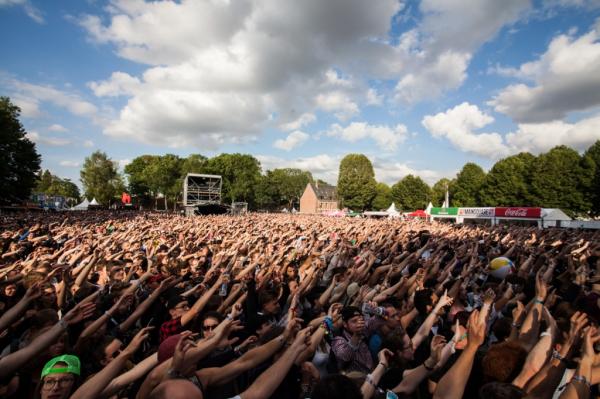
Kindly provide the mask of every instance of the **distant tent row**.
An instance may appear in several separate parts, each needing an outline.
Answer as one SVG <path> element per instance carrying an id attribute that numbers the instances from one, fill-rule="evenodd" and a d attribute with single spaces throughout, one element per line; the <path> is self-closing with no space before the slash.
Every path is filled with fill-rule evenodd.
<path id="1" fill-rule="evenodd" d="M 87 210 L 91 206 L 98 206 L 100 205 L 95 198 L 90 202 L 86 197 L 81 203 L 69 209 L 72 211 L 83 211 Z"/>

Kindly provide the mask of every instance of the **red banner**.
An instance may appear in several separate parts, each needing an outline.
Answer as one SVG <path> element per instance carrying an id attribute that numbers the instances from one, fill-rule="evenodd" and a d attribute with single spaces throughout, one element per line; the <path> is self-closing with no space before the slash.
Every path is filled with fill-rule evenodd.
<path id="1" fill-rule="evenodd" d="M 512 207 L 495 207 L 495 217 L 526 218 L 541 218 L 541 208 Z"/>
<path id="2" fill-rule="evenodd" d="M 122 203 L 125 204 L 131 204 L 131 196 L 127 193 L 122 193 Z"/>

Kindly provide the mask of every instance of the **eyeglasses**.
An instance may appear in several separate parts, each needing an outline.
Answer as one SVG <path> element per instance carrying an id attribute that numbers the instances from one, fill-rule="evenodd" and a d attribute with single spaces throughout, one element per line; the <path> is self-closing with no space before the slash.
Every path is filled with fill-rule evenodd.
<path id="1" fill-rule="evenodd" d="M 214 324 L 212 325 L 203 325 L 203 327 L 202 327 L 204 331 L 211 331 L 215 329 L 218 325 L 219 324 Z"/>
<path id="2" fill-rule="evenodd" d="M 60 388 L 64 388 L 68 386 L 69 384 L 73 383 L 74 379 L 72 378 L 61 378 L 57 379 L 45 379 L 43 382 L 42 389 L 47 390 L 51 390 L 57 383 Z"/>

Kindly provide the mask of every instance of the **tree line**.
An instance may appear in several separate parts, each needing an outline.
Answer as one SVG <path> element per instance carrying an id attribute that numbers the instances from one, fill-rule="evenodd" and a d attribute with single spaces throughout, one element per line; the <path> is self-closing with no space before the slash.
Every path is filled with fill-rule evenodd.
<path id="1" fill-rule="evenodd" d="M 395 201 L 397 208 L 407 211 L 425 208 L 429 202 L 440 206 L 448 189 L 452 206 L 537 206 L 562 209 L 571 215 L 600 215 L 600 140 L 581 154 L 567 146 L 559 146 L 537 156 L 525 152 L 499 160 L 487 173 L 475 163 L 467 163 L 453 179 L 441 179 L 431 187 L 418 176 L 407 175 L 390 187 L 386 183 L 376 181 L 372 162 L 363 154 L 349 154 L 342 159 L 339 168 L 337 189 L 340 206 L 355 210 L 383 210 Z M 306 185 L 314 180 L 310 172 L 294 168 L 270 169 L 263 174 L 260 162 L 250 154 L 223 154 L 210 158 L 195 153 L 184 158 L 171 154 L 138 156 L 124 168 L 124 174 L 119 173 L 118 165 L 102 152 L 96 151 L 86 158 L 79 175 L 87 199 L 96 198 L 101 204 L 108 205 L 118 199 L 123 191 L 127 191 L 139 201 L 144 201 L 158 207 L 158 197 L 163 199 L 165 209 L 169 201 L 174 205 L 181 201 L 183 180 L 187 173 L 217 174 L 223 176 L 222 195 L 223 202 L 243 201 L 249 204 L 250 209 L 270 209 L 291 208 L 297 205 Z M 70 181 L 40 170 L 41 159 L 19 120 L 20 110 L 6 96 L 0 98 L 0 204 L 18 203 L 27 199 L 32 191 L 78 199 L 79 193 L 77 185 Z"/>
<path id="2" fill-rule="evenodd" d="M 571 148 L 564 146 L 557 146 L 545 153 L 535 156 L 526 152 L 504 158 L 496 162 L 487 173 L 476 163 L 466 163 L 453 179 L 442 178 L 431 187 L 418 176 L 408 175 L 390 187 L 384 183 L 376 182 L 372 165 L 366 156 L 359 154 L 350 154 L 341 161 L 338 185 L 338 191 L 343 205 L 356 209 L 383 209 L 393 201 L 398 208 L 411 211 L 425 208 L 430 202 L 439 207 L 444 201 L 446 189 L 449 193 L 451 205 L 460 207 L 499 206 L 536 206 L 548 208 L 560 208 L 572 216 L 600 215 L 600 139 L 582 154 Z"/>

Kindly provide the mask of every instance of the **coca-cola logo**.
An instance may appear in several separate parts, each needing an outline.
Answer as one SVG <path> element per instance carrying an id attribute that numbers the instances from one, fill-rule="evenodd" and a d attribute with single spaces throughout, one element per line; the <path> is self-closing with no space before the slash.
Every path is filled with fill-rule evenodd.
<path id="1" fill-rule="evenodd" d="M 527 209 L 521 208 L 507 208 L 505 212 L 505 216 L 518 217 L 523 217 L 527 216 Z"/>

